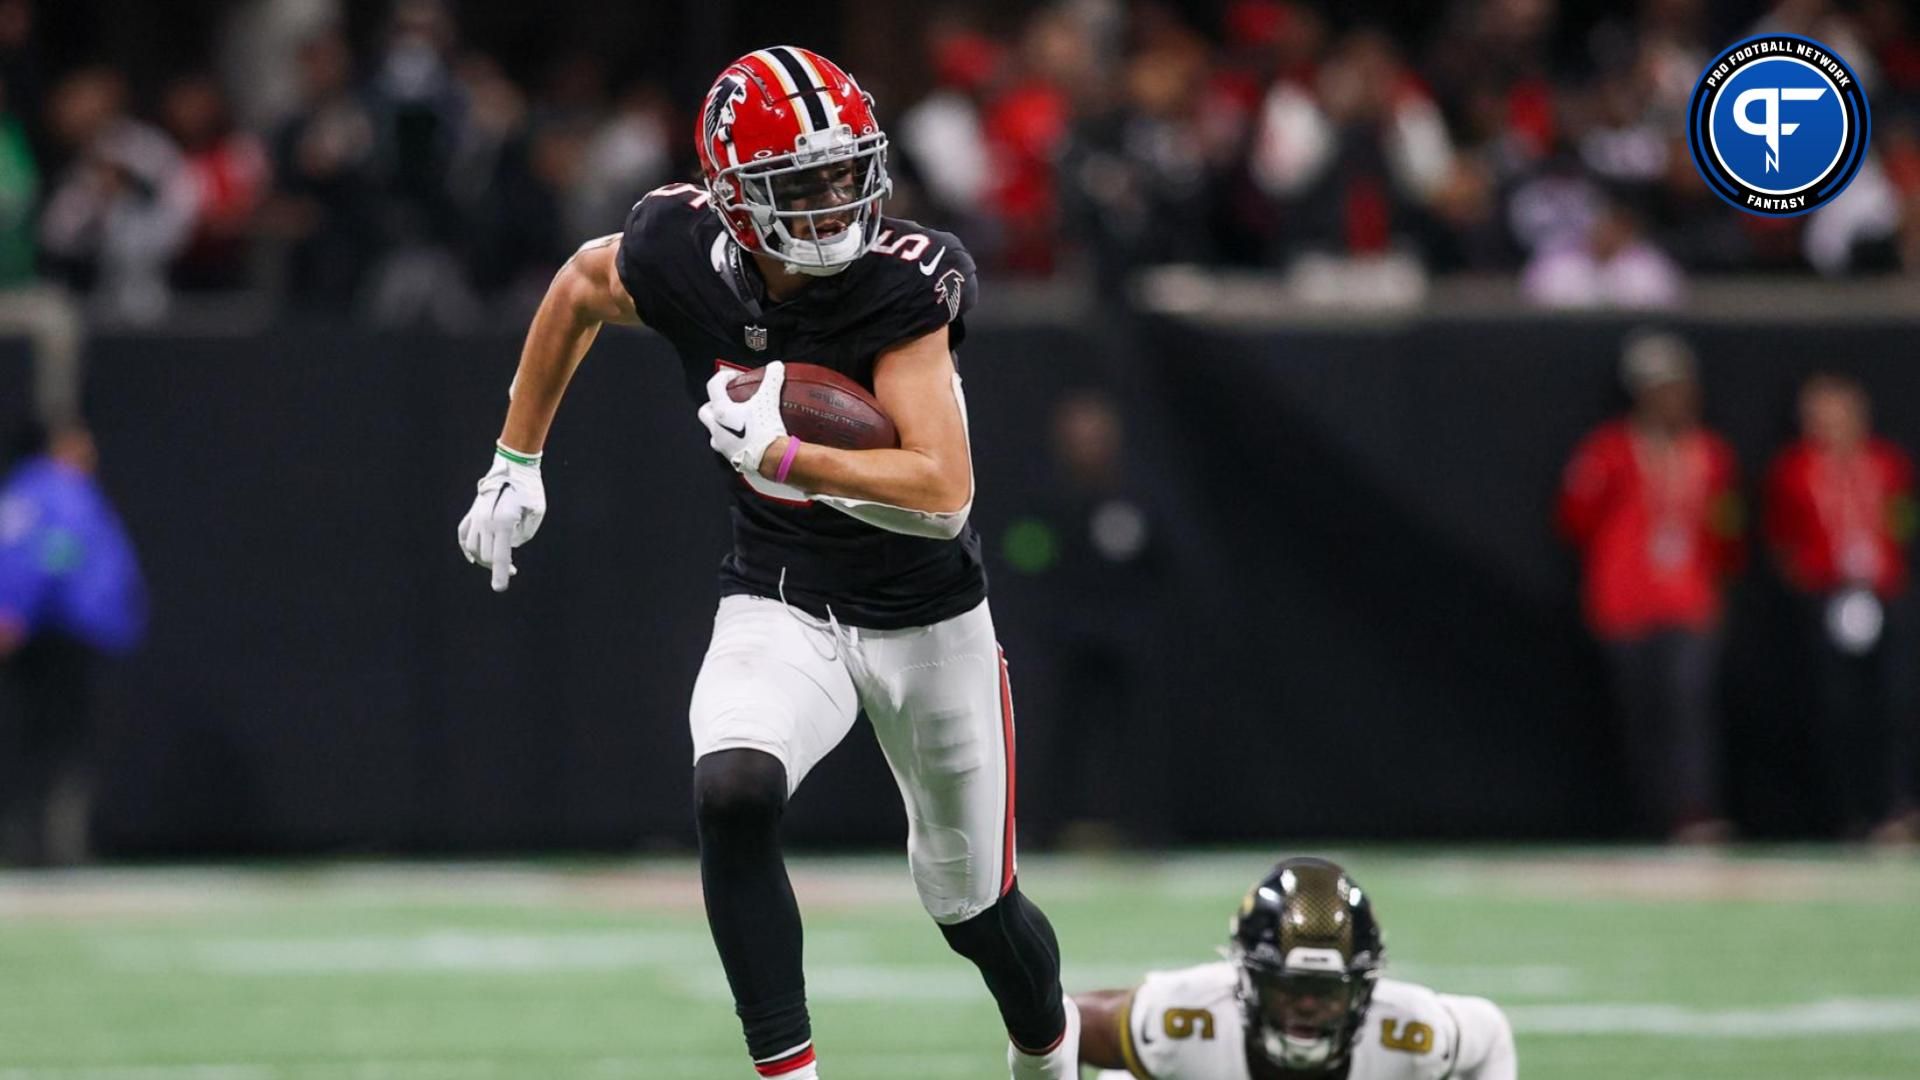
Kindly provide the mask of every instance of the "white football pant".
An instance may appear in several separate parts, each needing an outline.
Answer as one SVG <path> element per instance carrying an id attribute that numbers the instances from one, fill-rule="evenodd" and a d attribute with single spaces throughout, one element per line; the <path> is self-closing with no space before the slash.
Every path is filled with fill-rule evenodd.
<path id="1" fill-rule="evenodd" d="M 909 855 L 913 877 L 925 910 L 940 924 L 962 923 L 997 903 L 1014 881 L 1014 718 L 1004 659 L 996 640 L 987 602 L 935 625 L 899 630 L 862 629 L 817 620 L 777 600 L 732 595 L 719 603 L 713 636 L 694 689 L 689 716 L 696 759 L 723 749 L 764 750 L 785 764 L 790 794 L 850 730 L 860 710 L 865 712 L 899 786 L 909 822 Z"/>

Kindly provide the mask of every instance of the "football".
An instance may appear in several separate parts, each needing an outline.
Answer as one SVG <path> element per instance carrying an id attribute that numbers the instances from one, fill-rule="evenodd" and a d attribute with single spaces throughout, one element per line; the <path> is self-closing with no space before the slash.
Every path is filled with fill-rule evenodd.
<path id="1" fill-rule="evenodd" d="M 822 366 L 800 363 L 787 363 L 781 401 L 781 416 L 788 433 L 806 442 L 850 450 L 896 448 L 900 444 L 894 424 L 867 390 L 846 376 Z M 759 388 L 764 372 L 757 369 L 743 373 L 728 384 L 729 396 L 736 401 L 746 400 Z"/>

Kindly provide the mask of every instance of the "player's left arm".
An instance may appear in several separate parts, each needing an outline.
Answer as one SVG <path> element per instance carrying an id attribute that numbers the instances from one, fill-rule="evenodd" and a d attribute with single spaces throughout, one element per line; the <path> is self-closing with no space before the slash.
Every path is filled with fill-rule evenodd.
<path id="1" fill-rule="evenodd" d="M 947 326 L 942 325 L 922 336 L 893 347 L 878 356 L 874 376 L 875 398 L 896 426 L 901 448 L 851 451 L 802 442 L 795 451 L 786 482 L 810 493 L 883 504 L 930 515 L 957 515 L 967 509 L 973 498 L 973 477 L 966 424 L 956 387 Z M 760 475 L 774 480 L 788 448 L 791 437 L 782 435 L 771 442 L 760 463 Z"/>
<path id="2" fill-rule="evenodd" d="M 1517 1059 L 1511 1027 L 1502 1009 L 1485 998 L 1440 994 L 1439 998 L 1445 1009 L 1456 1021 L 1458 1032 L 1453 1076 L 1459 1080 L 1514 1080 L 1517 1076 Z"/>

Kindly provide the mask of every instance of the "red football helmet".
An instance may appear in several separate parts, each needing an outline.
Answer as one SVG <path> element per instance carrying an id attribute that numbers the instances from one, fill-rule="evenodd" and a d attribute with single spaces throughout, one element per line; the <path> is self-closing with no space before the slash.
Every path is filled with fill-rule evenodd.
<path id="1" fill-rule="evenodd" d="M 735 241 L 745 249 L 774 256 L 796 272 L 823 276 L 840 272 L 869 249 L 878 231 L 881 201 L 891 188 L 884 164 L 887 142 L 873 115 L 872 100 L 840 66 L 805 48 L 778 46 L 752 52 L 729 65 L 710 88 L 697 122 L 697 150 L 711 204 Z"/>

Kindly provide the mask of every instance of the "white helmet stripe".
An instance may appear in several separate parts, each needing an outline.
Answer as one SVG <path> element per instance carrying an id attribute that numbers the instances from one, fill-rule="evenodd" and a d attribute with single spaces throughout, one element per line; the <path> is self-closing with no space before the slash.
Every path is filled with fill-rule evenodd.
<path id="1" fill-rule="evenodd" d="M 775 56 L 774 50 L 760 50 L 751 54 L 771 70 L 786 96 L 791 100 L 797 98 L 802 92 L 800 87 L 796 82 L 792 69 Z M 793 108 L 803 134 L 810 134 L 817 129 L 810 123 L 809 110 L 802 108 Z"/>
<path id="2" fill-rule="evenodd" d="M 794 48 L 783 46 L 764 50 L 775 59 L 792 81 L 795 93 L 800 95 L 799 99 L 815 132 L 829 130 L 828 109 L 822 102 L 831 102 L 817 76 Z"/>
<path id="3" fill-rule="evenodd" d="M 819 99 L 824 105 L 827 116 L 827 128 L 837 127 L 840 123 L 839 108 L 829 90 L 830 83 L 813 63 L 808 53 L 798 49 L 786 49 L 794 54 L 819 90 Z"/>

